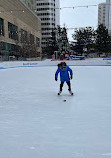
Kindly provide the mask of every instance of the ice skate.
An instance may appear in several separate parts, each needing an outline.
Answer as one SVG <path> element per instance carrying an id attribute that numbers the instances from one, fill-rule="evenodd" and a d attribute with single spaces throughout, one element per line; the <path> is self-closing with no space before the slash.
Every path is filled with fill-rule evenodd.
<path id="1" fill-rule="evenodd" d="M 73 95 L 73 93 L 70 89 L 69 93 L 72 95 Z"/>
<path id="2" fill-rule="evenodd" d="M 58 94 L 59 95 L 63 92 L 61 91 L 59 91 Z"/>

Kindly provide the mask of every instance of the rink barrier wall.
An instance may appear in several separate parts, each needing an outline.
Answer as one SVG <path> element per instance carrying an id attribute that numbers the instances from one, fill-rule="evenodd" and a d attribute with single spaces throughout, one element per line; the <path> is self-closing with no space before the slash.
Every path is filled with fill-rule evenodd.
<path id="1" fill-rule="evenodd" d="M 54 67 L 56 66 L 57 68 L 58 63 L 63 62 L 63 61 L 55 60 L 57 61 L 52 61 L 48 59 L 47 60 L 41 61 L 14 61 L 4 62 L 0 62 L 0 69 L 6 69 L 19 68 L 23 68 L 38 67 Z M 66 65 L 73 66 L 111 66 L 111 60 L 110 60 L 111 58 L 97 58 L 93 59 L 90 59 L 78 61 L 65 61 L 64 59 L 64 63 L 65 62 L 68 64 Z"/>
<path id="2" fill-rule="evenodd" d="M 57 67 L 57 65 L 40 65 L 36 66 L 22 66 L 8 67 L 0 67 L 1 71 L 3 69 L 9 69 L 22 68 L 30 68 L 34 67 L 32 68 L 41 67 Z M 111 66 L 111 65 L 68 65 L 71 66 Z"/>

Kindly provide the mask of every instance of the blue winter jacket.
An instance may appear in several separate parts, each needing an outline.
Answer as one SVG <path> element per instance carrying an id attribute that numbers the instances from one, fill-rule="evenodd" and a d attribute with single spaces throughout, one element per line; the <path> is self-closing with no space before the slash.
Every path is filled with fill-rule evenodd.
<path id="1" fill-rule="evenodd" d="M 58 77 L 59 72 L 60 74 L 60 80 L 61 82 L 65 82 L 66 80 L 66 82 L 70 81 L 69 73 L 70 71 L 70 76 L 74 75 L 73 74 L 71 67 L 70 69 L 69 67 L 68 65 L 65 71 L 62 71 L 59 67 L 57 70 L 55 74 L 55 79 L 59 78 Z"/>

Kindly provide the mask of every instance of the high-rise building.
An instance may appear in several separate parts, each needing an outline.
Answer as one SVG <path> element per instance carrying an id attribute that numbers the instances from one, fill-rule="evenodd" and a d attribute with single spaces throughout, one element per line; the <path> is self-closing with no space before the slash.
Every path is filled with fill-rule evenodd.
<path id="1" fill-rule="evenodd" d="M 98 11 L 98 25 L 103 24 L 105 27 L 106 25 L 106 29 L 107 28 L 110 35 L 111 35 L 111 0 L 106 0 L 106 2 L 104 3 L 99 4 Z"/>
<path id="2" fill-rule="evenodd" d="M 60 6 L 59 0 L 37 0 L 37 16 L 40 17 L 41 21 L 41 27 L 42 31 L 41 29 L 42 35 L 42 48 L 44 49 L 47 45 L 47 44 L 51 38 L 51 33 L 53 29 L 57 27 L 57 25 L 60 25 L 60 9 L 58 8 L 60 8 L 59 4 Z"/>
<path id="3" fill-rule="evenodd" d="M 105 25 L 108 30 L 108 31 L 111 36 L 111 0 L 106 0 L 106 18 Z"/>
<path id="4" fill-rule="evenodd" d="M 35 6 L 35 1 L 33 0 L 30 1 L 30 4 L 28 6 L 29 0 L 5 0 L 0 0 L 0 56 L 7 57 L 7 60 L 10 55 L 14 55 L 18 57 L 20 56 L 24 56 L 27 52 L 29 57 L 30 56 L 30 52 L 32 53 L 30 50 L 29 52 L 30 48 L 32 51 L 32 48 L 34 53 L 35 51 L 35 55 L 33 56 L 38 56 L 36 55 L 41 54 L 41 21 L 33 11 L 32 7 Z M 25 50 L 21 49 L 24 48 L 25 46 Z M 19 51 L 22 50 L 24 50 L 23 51 Z M 31 5 L 32 4 L 33 2 L 33 5 Z"/>
<path id="5" fill-rule="evenodd" d="M 60 1 L 59 0 L 55 0 L 55 23 L 56 27 L 60 25 Z"/>
<path id="6" fill-rule="evenodd" d="M 105 27 L 105 23 L 106 13 L 106 3 L 100 3 L 98 7 L 98 25 L 103 24 Z"/>

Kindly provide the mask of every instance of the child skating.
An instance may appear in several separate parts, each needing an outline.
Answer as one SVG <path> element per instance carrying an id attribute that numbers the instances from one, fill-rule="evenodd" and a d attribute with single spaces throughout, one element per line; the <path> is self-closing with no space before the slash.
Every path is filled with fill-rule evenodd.
<path id="1" fill-rule="evenodd" d="M 73 92 L 71 90 L 71 86 L 70 79 L 74 78 L 73 77 L 73 73 L 71 68 L 68 67 L 70 66 L 66 66 L 68 65 L 64 62 L 60 62 L 62 63 L 58 64 L 58 68 L 55 74 L 55 78 L 56 82 L 58 79 L 58 75 L 60 72 L 60 81 L 61 81 L 60 85 L 60 89 L 58 93 L 59 96 L 61 94 L 64 83 L 65 81 L 67 83 L 69 92 L 72 96 L 73 94 Z"/>

